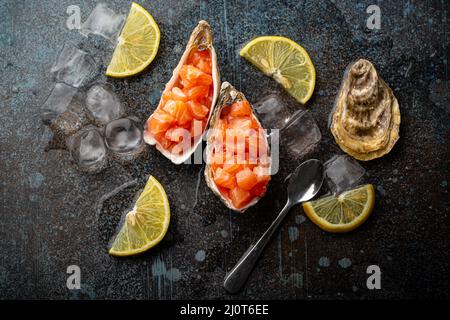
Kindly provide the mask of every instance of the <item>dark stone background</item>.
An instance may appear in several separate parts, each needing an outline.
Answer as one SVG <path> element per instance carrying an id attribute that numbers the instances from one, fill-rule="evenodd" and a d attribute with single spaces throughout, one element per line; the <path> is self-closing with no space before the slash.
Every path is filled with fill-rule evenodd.
<path id="1" fill-rule="evenodd" d="M 140 117 L 142 124 L 158 103 L 159 95 L 177 62 L 192 29 L 200 19 L 207 19 L 213 28 L 222 78 L 232 83 L 253 102 L 270 93 L 280 94 L 293 110 L 298 106 L 274 81 L 261 74 L 238 55 L 239 47 L 255 36 L 270 34 L 284 35 L 300 43 L 309 52 L 317 71 L 317 82 L 314 96 L 308 104 L 322 131 L 323 138 L 319 148 L 307 156 L 325 160 L 340 152 L 327 128 L 327 120 L 345 68 L 352 61 L 361 57 L 371 60 L 394 91 L 401 106 L 401 138 L 391 153 L 383 158 L 362 164 L 368 172 L 367 180 L 377 186 L 376 207 L 369 221 L 350 234 L 334 235 L 322 231 L 305 218 L 300 208 L 294 208 L 262 256 L 243 293 L 236 296 L 227 295 L 222 287 L 223 277 L 249 245 L 269 224 L 285 201 L 283 178 L 302 161 L 282 153 L 282 169 L 274 178 L 267 196 L 243 215 L 228 211 L 209 190 L 200 173 L 201 165 L 173 165 L 152 147 L 134 164 L 123 166 L 116 163 L 98 175 L 84 175 L 71 165 L 68 153 L 62 150 L 44 151 L 52 133 L 40 121 L 40 106 L 52 88 L 52 77 L 48 72 L 64 41 L 78 43 L 107 62 L 105 43 L 95 39 L 84 39 L 77 31 L 66 28 L 68 5 L 80 5 L 83 21 L 95 5 L 95 1 L 34 1 L 18 2 L 7 0 L 0 3 L 0 61 L 1 65 L 0 108 L 1 215 L 0 230 L 0 298 L 165 299 L 195 298 L 310 299 L 449 298 L 449 162 L 448 1 L 138 1 L 153 15 L 163 33 L 157 58 L 141 75 L 124 80 L 107 79 L 127 107 L 128 113 Z M 151 173 L 164 185 L 170 199 L 172 218 L 169 233 L 159 246 L 136 258 L 119 259 L 108 256 L 107 245 L 122 214 Z M 366 7 L 375 2 L 382 8 L 382 27 L 372 32 L 366 28 Z M 366 267 L 373 263 L 382 269 L 382 289 L 371 291 L 366 288 Z M 82 289 L 70 291 L 66 287 L 66 268 L 73 263 L 81 267 Z M 136 183 L 101 203 L 101 197 L 130 180 Z M 117 9 L 126 13 L 131 2 L 109 1 Z M 205 251 L 205 261 L 197 261 L 202 255 Z"/>

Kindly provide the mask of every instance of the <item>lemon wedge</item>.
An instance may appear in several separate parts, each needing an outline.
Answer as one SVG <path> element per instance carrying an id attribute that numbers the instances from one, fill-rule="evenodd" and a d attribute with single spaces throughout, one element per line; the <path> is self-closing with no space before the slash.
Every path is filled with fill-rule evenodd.
<path id="1" fill-rule="evenodd" d="M 158 26 L 153 18 L 146 10 L 136 3 L 132 3 L 131 9 L 120 35 L 111 60 L 106 71 L 107 76 L 119 78 L 131 76 L 140 72 L 148 66 L 154 59 L 158 51 L 160 40 L 160 31 Z"/>
<path id="2" fill-rule="evenodd" d="M 139 197 L 132 211 L 127 213 L 120 230 L 115 238 L 109 251 L 109 254 L 115 256 L 127 256 L 141 253 L 151 248 L 160 242 L 167 232 L 170 220 L 170 210 L 168 198 L 161 184 L 151 175 L 143 191 Z"/>
<path id="3" fill-rule="evenodd" d="M 314 223 L 322 229 L 331 232 L 347 232 L 353 230 L 362 224 L 370 215 L 373 209 L 375 200 L 375 194 L 373 185 L 367 184 L 344 192 L 338 196 L 327 196 L 316 200 L 303 203 L 303 210 L 310 219 Z"/>
<path id="4" fill-rule="evenodd" d="M 314 66 L 308 54 L 305 49 L 295 42 L 287 38 L 279 36 L 263 36 L 255 39 L 250 42 L 240 51 L 240 55 L 246 59 L 268 76 L 272 77 L 279 83 L 300 103 L 305 104 L 310 98 L 314 90 L 316 75 Z"/>

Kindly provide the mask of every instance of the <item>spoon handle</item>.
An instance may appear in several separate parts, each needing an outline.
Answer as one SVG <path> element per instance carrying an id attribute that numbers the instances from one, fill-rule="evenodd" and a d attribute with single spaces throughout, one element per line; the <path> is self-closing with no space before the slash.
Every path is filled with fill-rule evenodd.
<path id="1" fill-rule="evenodd" d="M 291 202 L 288 199 L 288 201 L 277 217 L 256 243 L 252 244 L 246 252 L 242 256 L 233 268 L 226 274 L 224 281 L 224 288 L 230 293 L 237 293 L 245 282 L 256 263 L 260 255 L 272 236 L 274 232 L 278 227 L 292 206 Z"/>

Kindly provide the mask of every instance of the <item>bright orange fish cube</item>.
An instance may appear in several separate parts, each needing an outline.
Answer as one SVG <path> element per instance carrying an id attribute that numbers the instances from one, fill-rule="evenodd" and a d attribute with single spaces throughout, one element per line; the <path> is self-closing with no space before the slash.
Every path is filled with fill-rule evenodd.
<path id="1" fill-rule="evenodd" d="M 175 118 L 171 115 L 161 110 L 156 110 L 152 115 L 148 121 L 147 124 L 151 133 L 155 135 L 157 135 L 162 132 L 164 132 L 175 122 Z"/>
<path id="2" fill-rule="evenodd" d="M 234 117 L 249 116 L 250 116 L 252 111 L 249 102 L 245 100 L 246 101 L 239 101 L 232 104 L 231 107 L 230 115 Z"/>
<path id="3" fill-rule="evenodd" d="M 258 183 L 262 182 L 266 182 L 270 180 L 270 168 L 259 165 L 260 166 L 255 166 L 253 169 L 253 171 L 257 177 L 257 179 Z"/>
<path id="4" fill-rule="evenodd" d="M 175 142 L 179 142 L 187 140 L 189 137 L 190 139 L 190 132 L 187 130 L 181 127 L 174 127 L 168 129 L 165 134 L 165 138 L 171 141 Z"/>
<path id="5" fill-rule="evenodd" d="M 229 191 L 229 197 L 234 206 L 239 209 L 245 206 L 251 199 L 251 194 L 249 191 L 242 189 L 238 187 L 236 187 Z"/>
<path id="6" fill-rule="evenodd" d="M 235 161 L 228 161 L 223 165 L 223 169 L 227 172 L 233 175 L 234 175 L 243 169 L 243 165 L 234 160 Z"/>
<path id="7" fill-rule="evenodd" d="M 257 184 L 252 188 L 251 193 L 254 197 L 258 197 L 265 193 L 267 189 L 267 183 L 263 182 Z"/>
<path id="8" fill-rule="evenodd" d="M 186 89 L 186 94 L 189 100 L 193 100 L 198 101 L 202 100 L 208 97 L 209 93 L 209 88 L 208 86 L 200 85 L 201 86 L 196 86 L 190 87 Z M 208 106 L 210 107 L 210 103 Z"/>
<path id="9" fill-rule="evenodd" d="M 195 67 L 196 66 L 189 65 L 185 65 L 181 68 L 180 72 L 180 76 L 182 80 L 186 80 L 189 82 L 194 83 L 198 85 L 205 85 L 209 86 L 213 83 L 212 76 Z"/>
<path id="10" fill-rule="evenodd" d="M 193 119 L 192 115 L 190 113 L 189 108 L 187 104 L 181 101 L 171 100 L 169 100 L 163 108 L 166 112 L 173 116 L 179 125 L 184 125 Z"/>
<path id="11" fill-rule="evenodd" d="M 236 176 L 236 181 L 238 186 L 243 189 L 248 191 L 252 189 L 256 184 L 258 181 L 256 174 L 249 168 L 245 168 L 237 173 Z"/>
<path id="12" fill-rule="evenodd" d="M 214 173 L 214 180 L 216 184 L 220 186 L 225 188 L 232 189 L 236 186 L 236 177 L 230 174 L 221 168 L 217 168 Z"/>
<path id="13" fill-rule="evenodd" d="M 179 100 L 184 102 L 188 101 L 188 97 L 187 96 L 180 88 L 175 86 L 175 87 L 172 88 L 172 99 L 175 100 Z"/>
<path id="14" fill-rule="evenodd" d="M 211 74 L 212 72 L 212 66 L 211 61 L 206 59 L 201 59 L 203 60 L 198 61 L 195 65 L 197 68 L 204 72 L 208 74 Z"/>
<path id="15" fill-rule="evenodd" d="M 190 111 L 194 118 L 200 120 L 206 117 L 209 113 L 209 108 L 195 101 L 189 101 L 187 103 L 190 109 Z"/>

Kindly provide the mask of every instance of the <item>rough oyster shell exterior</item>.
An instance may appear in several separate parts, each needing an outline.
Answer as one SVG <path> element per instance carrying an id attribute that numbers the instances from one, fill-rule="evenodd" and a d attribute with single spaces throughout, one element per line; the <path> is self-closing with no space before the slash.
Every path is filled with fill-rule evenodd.
<path id="1" fill-rule="evenodd" d="M 400 116 L 399 104 L 390 87 L 381 79 L 372 63 L 364 59 L 360 59 L 351 65 L 346 72 L 331 117 L 330 129 L 336 141 L 343 151 L 357 159 L 365 161 L 374 159 L 389 153 L 399 138 Z"/>

